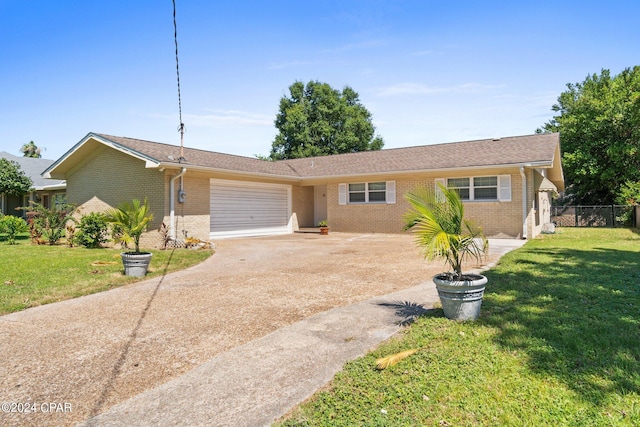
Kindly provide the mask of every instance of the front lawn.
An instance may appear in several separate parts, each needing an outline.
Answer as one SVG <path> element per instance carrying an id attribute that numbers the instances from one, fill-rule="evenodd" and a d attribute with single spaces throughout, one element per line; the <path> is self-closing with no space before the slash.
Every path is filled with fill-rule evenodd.
<path id="1" fill-rule="evenodd" d="M 97 249 L 88 249 L 80 247 L 69 248 L 63 245 L 53 246 L 31 244 L 27 236 L 21 236 L 16 245 L 10 245 L 0 238 L 0 315 L 40 305 L 59 301 L 102 291 L 136 281 L 141 279 L 124 276 L 122 264 L 119 254 L 120 250 L 103 248 Z M 146 278 L 152 278 L 196 264 L 208 258 L 213 252 L 209 250 L 197 250 L 178 249 L 174 250 L 151 250 L 153 258 Z"/>
<path id="2" fill-rule="evenodd" d="M 557 234 L 543 236 L 504 256 L 499 264 L 486 274 L 489 279 L 480 319 L 475 322 L 458 323 L 444 319 L 441 308 L 432 310 L 397 337 L 384 344 L 370 354 L 347 364 L 326 390 L 318 393 L 279 424 L 286 426 L 640 426 L 640 235 L 629 229 L 561 229 Z M 376 370 L 376 359 L 413 348 L 423 348 L 396 365 L 383 370 Z"/>

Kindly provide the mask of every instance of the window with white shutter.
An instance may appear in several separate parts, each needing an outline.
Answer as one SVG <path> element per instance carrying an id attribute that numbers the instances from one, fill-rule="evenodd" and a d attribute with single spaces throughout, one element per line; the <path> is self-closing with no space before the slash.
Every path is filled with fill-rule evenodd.
<path id="1" fill-rule="evenodd" d="M 338 185 L 338 191 L 339 205 L 346 205 L 347 203 L 347 184 L 342 183 Z"/>
<path id="2" fill-rule="evenodd" d="M 386 184 L 386 203 L 389 204 L 395 204 L 396 202 L 396 182 L 394 181 L 387 181 Z"/>
<path id="3" fill-rule="evenodd" d="M 501 201 L 511 201 L 511 175 L 499 175 L 498 178 L 498 199 Z"/>
<path id="4" fill-rule="evenodd" d="M 349 204 L 396 204 L 396 185 L 395 181 L 386 181 L 384 182 L 367 182 L 343 184 L 338 184 L 339 202 L 340 205 Z"/>
<path id="5" fill-rule="evenodd" d="M 511 201 L 511 175 L 501 175 L 499 176 L 459 177 L 453 178 L 441 178 L 435 179 L 435 187 L 436 195 L 439 199 L 443 194 L 437 185 L 439 184 L 455 190 L 460 196 L 463 201 Z"/>

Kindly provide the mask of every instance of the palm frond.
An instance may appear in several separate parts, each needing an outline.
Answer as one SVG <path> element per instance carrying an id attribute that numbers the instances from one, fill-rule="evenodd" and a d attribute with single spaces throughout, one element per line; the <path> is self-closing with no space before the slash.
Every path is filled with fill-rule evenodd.
<path id="1" fill-rule="evenodd" d="M 123 202 L 116 208 L 109 209 L 106 213 L 106 220 L 123 231 L 120 239 L 122 242 L 134 244 L 136 253 L 140 251 L 139 246 L 140 238 L 142 234 L 147 228 L 153 218 L 153 214 L 151 213 L 147 198 L 145 198 L 143 203 L 138 199 L 134 199 L 130 202 Z"/>
<path id="2" fill-rule="evenodd" d="M 404 196 L 412 208 L 403 215 L 405 231 L 410 229 L 414 232 L 416 244 L 420 247 L 425 258 L 429 260 L 444 259 L 451 269 L 459 277 L 462 273 L 462 264 L 465 259 L 470 258 L 478 259 L 487 252 L 487 241 L 480 228 L 464 218 L 464 205 L 457 191 L 439 184 L 439 194 L 425 187 L 419 187 Z"/>
<path id="3" fill-rule="evenodd" d="M 395 365 L 401 361 L 414 354 L 421 349 L 409 349 L 411 350 L 406 350 L 386 357 L 377 359 L 376 364 L 377 369 L 382 370 Z"/>

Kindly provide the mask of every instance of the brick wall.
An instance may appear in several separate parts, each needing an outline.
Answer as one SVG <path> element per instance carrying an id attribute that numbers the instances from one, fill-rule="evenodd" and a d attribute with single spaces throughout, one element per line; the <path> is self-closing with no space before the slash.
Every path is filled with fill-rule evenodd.
<path id="1" fill-rule="evenodd" d="M 185 239 L 185 232 L 188 237 L 192 237 L 207 241 L 209 240 L 210 226 L 210 184 L 209 176 L 201 173 L 189 171 L 189 169 L 182 178 L 177 178 L 174 183 L 174 192 L 175 198 L 174 225 L 177 239 Z M 165 194 L 165 215 L 163 219 L 164 223 L 170 225 L 170 182 L 171 178 L 178 175 L 178 170 L 167 171 L 164 178 Z M 178 192 L 180 188 L 181 179 L 183 188 L 186 194 L 186 198 L 184 203 L 178 203 Z"/>
<path id="2" fill-rule="evenodd" d="M 465 217 L 474 220 L 481 226 L 488 237 L 519 238 L 522 234 L 522 182 L 518 169 L 506 169 L 484 170 L 480 173 L 417 174 L 410 176 L 397 176 L 396 181 L 396 204 L 356 204 L 338 205 L 338 181 L 327 184 L 328 221 L 333 231 L 371 233 L 375 232 L 384 233 L 395 233 L 402 232 L 403 223 L 402 216 L 411 207 L 403 195 L 419 186 L 435 187 L 435 179 L 442 178 L 511 174 L 511 202 L 465 202 Z M 366 178 L 366 182 L 388 181 L 390 177 L 376 176 Z M 364 182 L 363 178 L 352 181 L 340 181 L 343 182 Z"/>
<path id="3" fill-rule="evenodd" d="M 157 230 L 162 222 L 164 215 L 165 195 L 162 172 L 152 169 L 146 169 L 144 162 L 115 150 L 102 147 L 67 175 L 67 202 L 77 206 L 81 215 L 93 212 L 104 211 L 121 203 L 136 198 L 142 200 L 147 196 L 154 218 L 147 231 L 141 240 L 141 246 L 158 247 L 160 239 Z"/>
<path id="4" fill-rule="evenodd" d="M 522 237 L 522 180 L 518 168 L 496 168 L 479 172 L 441 173 L 429 173 L 393 176 L 396 183 L 396 204 L 338 205 L 338 183 L 391 181 L 390 176 L 371 176 L 366 179 L 323 181 L 314 184 L 326 186 L 327 220 L 333 231 L 368 233 L 402 233 L 402 216 L 410 207 L 403 195 L 423 184 L 434 189 L 436 178 L 445 178 L 479 176 L 511 175 L 511 202 L 465 202 L 466 217 L 477 222 L 488 237 Z M 68 175 L 67 180 L 68 203 L 79 205 L 81 213 L 104 210 L 134 198 L 148 198 L 155 218 L 142 240 L 143 246 L 157 247 L 161 244 L 158 229 L 163 222 L 170 224 L 170 179 L 177 174 L 177 170 L 160 171 L 146 168 L 144 162 L 112 149 L 101 147 Z M 186 199 L 186 203 L 178 203 L 177 196 L 180 180 L 175 181 L 175 217 L 176 237 L 184 238 L 183 230 L 191 237 L 208 240 L 210 229 L 210 174 L 188 171 L 182 178 Z M 292 185 L 292 212 L 294 228 L 314 226 L 314 186 Z M 528 228 L 527 233 L 530 238 L 538 233 L 545 220 L 547 212 L 533 210 L 535 197 L 539 197 L 537 206 L 544 207 L 548 197 L 547 193 L 535 194 L 533 187 L 533 170 L 526 170 L 528 192 L 527 196 Z"/>

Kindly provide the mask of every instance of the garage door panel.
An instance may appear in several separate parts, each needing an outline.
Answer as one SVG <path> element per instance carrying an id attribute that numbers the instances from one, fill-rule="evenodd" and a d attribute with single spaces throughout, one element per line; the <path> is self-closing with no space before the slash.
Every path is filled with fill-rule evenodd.
<path id="1" fill-rule="evenodd" d="M 260 235 L 286 234 L 291 232 L 289 220 L 290 214 L 291 193 L 289 186 L 219 180 L 211 180 L 211 238 Z"/>

